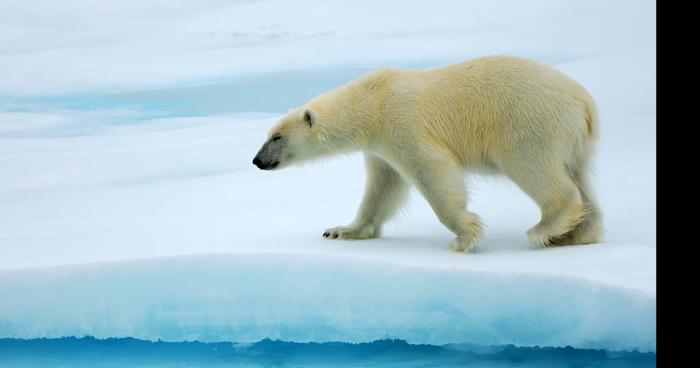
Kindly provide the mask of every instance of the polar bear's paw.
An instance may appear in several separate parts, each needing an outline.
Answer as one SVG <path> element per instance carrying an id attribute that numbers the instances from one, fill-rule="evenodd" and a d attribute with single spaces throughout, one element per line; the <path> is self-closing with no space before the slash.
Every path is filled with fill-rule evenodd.
<path id="1" fill-rule="evenodd" d="M 368 224 L 364 225 L 354 225 L 337 227 L 326 230 L 323 235 L 325 238 L 334 239 L 357 240 L 375 238 L 380 235 L 378 230 L 373 224 Z"/>
<path id="2" fill-rule="evenodd" d="M 456 239 L 451 243 L 450 249 L 456 252 L 469 253 L 473 248 L 482 235 L 482 226 L 479 217 L 475 214 L 467 212 L 468 220 L 461 235 L 458 235 Z"/>
<path id="3" fill-rule="evenodd" d="M 469 237 L 458 237 L 452 242 L 450 247 L 453 251 L 457 252 L 468 253 L 473 249 L 477 239 L 474 235 Z"/>

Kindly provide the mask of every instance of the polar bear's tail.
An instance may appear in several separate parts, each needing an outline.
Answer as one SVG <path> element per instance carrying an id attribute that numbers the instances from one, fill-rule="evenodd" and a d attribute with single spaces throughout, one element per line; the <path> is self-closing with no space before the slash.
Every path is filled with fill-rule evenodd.
<path id="1" fill-rule="evenodd" d="M 585 105 L 584 109 L 585 113 L 585 119 L 587 126 L 588 130 L 588 134 L 590 138 L 598 138 L 598 114 L 596 105 L 592 98 L 588 93 L 584 91 L 584 101 Z"/>

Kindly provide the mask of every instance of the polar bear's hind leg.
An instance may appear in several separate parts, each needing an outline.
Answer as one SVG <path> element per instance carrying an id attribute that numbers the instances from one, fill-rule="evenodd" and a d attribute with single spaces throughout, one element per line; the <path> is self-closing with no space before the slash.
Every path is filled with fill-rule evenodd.
<path id="1" fill-rule="evenodd" d="M 577 227 L 587 215 L 587 210 L 578 187 L 566 171 L 564 165 L 546 164 L 539 162 L 539 166 L 533 165 L 526 165 L 522 162 L 511 162 L 502 167 L 503 172 L 537 203 L 542 213 L 540 222 L 528 230 L 527 234 L 530 242 L 535 245 L 544 246 L 563 245 L 562 241 L 567 238 L 568 233 Z"/>

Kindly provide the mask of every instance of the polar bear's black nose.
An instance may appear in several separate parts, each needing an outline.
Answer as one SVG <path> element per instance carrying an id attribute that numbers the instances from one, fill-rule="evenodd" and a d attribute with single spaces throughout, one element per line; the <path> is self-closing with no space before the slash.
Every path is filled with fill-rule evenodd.
<path id="1" fill-rule="evenodd" d="M 258 167 L 258 168 L 263 169 L 262 165 L 262 161 L 257 157 L 255 157 L 253 161 L 253 164 Z"/>

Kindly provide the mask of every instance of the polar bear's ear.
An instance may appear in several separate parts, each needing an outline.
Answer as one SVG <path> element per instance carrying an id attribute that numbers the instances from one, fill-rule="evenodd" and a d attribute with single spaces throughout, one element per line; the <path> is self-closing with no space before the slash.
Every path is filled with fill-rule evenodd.
<path id="1" fill-rule="evenodd" d="M 304 121 L 310 126 L 308 127 L 312 127 L 316 124 L 317 120 L 316 114 L 311 110 L 306 110 L 304 113 Z"/>

